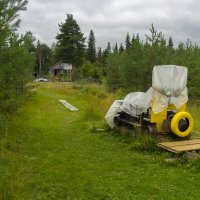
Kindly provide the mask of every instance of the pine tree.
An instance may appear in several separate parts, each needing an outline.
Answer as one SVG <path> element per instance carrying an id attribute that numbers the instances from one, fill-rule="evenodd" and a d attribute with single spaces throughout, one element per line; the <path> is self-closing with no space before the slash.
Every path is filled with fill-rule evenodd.
<path id="1" fill-rule="evenodd" d="M 129 49 L 131 45 L 129 33 L 127 33 L 125 43 L 126 50 L 128 50 Z"/>
<path id="2" fill-rule="evenodd" d="M 111 53 L 111 45 L 109 41 L 106 48 L 106 50 L 108 54 Z"/>
<path id="3" fill-rule="evenodd" d="M 0 3 L 0 47 L 4 46 L 6 38 L 9 37 L 9 34 L 12 34 L 12 31 L 16 30 L 18 27 L 21 21 L 18 17 L 18 12 L 24 10 L 26 10 L 26 6 L 28 2 L 27 0 L 1 0 Z"/>
<path id="4" fill-rule="evenodd" d="M 131 46 L 133 46 L 136 39 L 135 34 L 133 34 L 131 41 Z"/>
<path id="5" fill-rule="evenodd" d="M 34 51 L 34 54 L 36 49 L 35 48 L 34 42 L 35 44 L 36 38 L 33 34 L 32 32 L 28 31 L 27 31 L 23 37 L 25 40 L 26 38 L 27 43 L 27 47 L 30 53 L 33 53 Z"/>
<path id="6" fill-rule="evenodd" d="M 42 60 L 41 49 L 41 45 L 39 40 L 38 39 L 36 51 L 37 57 L 38 71 L 39 76 L 41 76 L 42 66 Z"/>
<path id="7" fill-rule="evenodd" d="M 121 53 L 125 50 L 122 44 L 120 44 L 119 51 L 119 53 Z"/>
<path id="8" fill-rule="evenodd" d="M 36 50 L 36 61 L 37 65 L 36 70 L 40 76 L 42 73 L 46 73 L 48 72 L 48 68 L 50 67 L 52 63 L 51 64 L 52 54 L 52 50 L 45 44 L 40 44 L 40 42 L 38 39 Z"/>
<path id="9" fill-rule="evenodd" d="M 102 59 L 102 51 L 100 46 L 98 49 L 97 55 L 97 59 L 100 63 Z"/>
<path id="10" fill-rule="evenodd" d="M 73 64 L 75 67 L 79 67 L 82 65 L 84 56 L 85 56 L 85 37 L 84 39 L 83 34 L 80 29 L 80 28 L 75 19 L 74 19 L 72 14 L 67 14 L 67 18 L 64 23 L 59 24 L 59 28 L 60 32 L 56 37 L 57 41 L 58 39 L 57 48 L 57 54 L 56 56 L 58 61 L 60 61 Z"/>
<path id="11" fill-rule="evenodd" d="M 116 43 L 113 49 L 114 54 L 115 53 L 118 53 L 118 44 Z"/>
<path id="12" fill-rule="evenodd" d="M 96 49 L 95 42 L 95 38 L 93 30 L 91 30 L 89 35 L 88 42 L 87 57 L 86 55 L 87 60 L 88 60 L 92 63 L 94 63 L 96 60 Z"/>
<path id="13" fill-rule="evenodd" d="M 17 109 L 25 99 L 26 92 L 27 88 L 27 83 L 30 79 L 35 59 L 35 55 L 33 52 L 33 39 L 32 35 L 28 33 L 24 35 L 20 36 L 17 34 L 15 32 L 18 27 L 21 20 L 18 17 L 19 11 L 26 10 L 26 6 L 29 1 L 23 0 L 1 0 L 0 3 L 0 85 L 1 83 L 0 92 L 0 113 L 6 115 L 13 112 L 17 110 Z"/>
<path id="14" fill-rule="evenodd" d="M 149 40 L 150 44 L 154 45 L 158 45 L 164 40 L 164 36 L 163 36 L 162 32 L 159 32 L 155 29 L 153 24 L 151 24 L 150 33 L 151 31 L 151 36 L 148 36 L 146 33 L 145 35 L 148 42 Z"/>
<path id="15" fill-rule="evenodd" d="M 106 64 L 107 60 L 109 54 L 111 54 L 111 45 L 109 41 L 107 45 L 107 46 L 103 52 L 102 51 L 101 62 L 104 64 Z"/>
<path id="16" fill-rule="evenodd" d="M 168 41 L 168 47 L 171 49 L 173 49 L 173 40 L 171 36 Z"/>

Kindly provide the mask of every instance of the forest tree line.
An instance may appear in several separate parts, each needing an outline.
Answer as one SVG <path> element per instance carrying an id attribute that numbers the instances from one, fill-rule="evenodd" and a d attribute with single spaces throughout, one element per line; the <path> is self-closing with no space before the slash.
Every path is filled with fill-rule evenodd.
<path id="1" fill-rule="evenodd" d="M 106 48 L 96 47 L 95 31 L 91 30 L 87 39 L 82 32 L 79 25 L 71 14 L 67 14 L 64 22 L 59 25 L 55 43 L 50 47 L 46 44 L 42 44 L 30 31 L 23 35 L 16 33 L 20 23 L 19 15 L 19 11 L 26 10 L 27 0 L 2 0 L 0 3 L 0 80 L 1 84 L 0 91 L 0 114 L 13 113 L 26 99 L 28 88 L 27 84 L 33 79 L 33 73 L 36 72 L 38 76 L 43 76 L 48 74 L 49 67 L 60 61 L 73 64 L 73 75 L 72 80 L 75 81 L 82 79 L 101 82 L 103 78 L 111 91 L 121 88 L 127 92 L 136 91 L 146 91 L 151 85 L 151 80 L 153 65 L 170 64 L 185 66 L 189 69 L 188 81 L 189 95 L 196 98 L 200 97 L 200 91 L 198 88 L 200 81 L 200 47 L 189 40 L 185 43 L 180 42 L 176 47 L 173 43 L 173 38 L 166 39 L 162 32 L 157 31 L 152 24 L 149 33 L 146 34 L 146 39 L 144 42 L 138 34 L 127 34 L 121 44 L 116 43 L 112 45 L 108 42 Z"/>
<path id="2" fill-rule="evenodd" d="M 73 64 L 74 67 L 73 80 L 86 79 L 88 80 L 101 82 L 102 79 L 106 80 L 107 84 L 111 91 L 121 88 L 127 92 L 136 91 L 144 91 L 151 87 L 152 77 L 152 70 L 155 65 L 164 65 L 168 64 L 184 66 L 188 67 L 188 81 L 189 95 L 193 97 L 200 97 L 200 91 L 198 87 L 200 81 L 200 49 L 198 45 L 194 44 L 188 39 L 186 43 L 181 42 L 176 46 L 174 46 L 172 36 L 168 39 L 165 38 L 162 32 L 156 30 L 153 24 L 151 24 L 150 31 L 146 35 L 146 41 L 141 40 L 139 34 L 132 34 L 132 37 L 128 32 L 121 44 L 116 43 L 111 45 L 109 41 L 106 47 L 103 51 L 101 47 L 96 48 L 96 43 L 95 34 L 93 30 L 90 31 L 87 41 L 80 29 L 80 28 L 76 21 L 71 14 L 67 14 L 66 22 L 59 24 L 59 29 L 60 33 L 56 36 L 57 43 L 53 45 L 52 52 L 52 64 L 61 61 Z"/>

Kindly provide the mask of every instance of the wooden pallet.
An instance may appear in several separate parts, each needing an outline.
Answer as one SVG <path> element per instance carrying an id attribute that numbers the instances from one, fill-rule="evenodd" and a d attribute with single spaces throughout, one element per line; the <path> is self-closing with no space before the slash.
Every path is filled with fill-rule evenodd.
<path id="1" fill-rule="evenodd" d="M 200 139 L 197 139 L 195 140 L 178 141 L 174 142 L 167 142 L 159 143 L 156 145 L 167 150 L 174 153 L 178 154 L 186 152 L 200 150 Z"/>

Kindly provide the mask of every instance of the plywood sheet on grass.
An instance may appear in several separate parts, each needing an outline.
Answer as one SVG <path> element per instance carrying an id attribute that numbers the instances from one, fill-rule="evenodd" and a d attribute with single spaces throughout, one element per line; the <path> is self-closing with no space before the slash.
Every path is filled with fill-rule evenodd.
<path id="1" fill-rule="evenodd" d="M 171 142 L 167 142 L 159 143 L 158 146 L 162 148 L 167 149 L 169 151 L 173 152 L 177 154 L 187 151 L 200 150 L 200 139 L 196 139 L 198 140 L 191 140 L 181 141 Z"/>
<path id="2" fill-rule="evenodd" d="M 78 111 L 78 109 L 69 103 L 65 100 L 59 100 L 59 102 L 60 102 L 66 107 L 70 110 L 73 111 Z"/>

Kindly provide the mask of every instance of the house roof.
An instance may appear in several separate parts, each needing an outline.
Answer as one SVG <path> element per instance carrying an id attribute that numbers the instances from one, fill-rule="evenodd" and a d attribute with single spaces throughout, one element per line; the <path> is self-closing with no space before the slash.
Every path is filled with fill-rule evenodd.
<path id="1" fill-rule="evenodd" d="M 72 70 L 72 64 L 68 63 L 64 63 L 61 62 L 57 63 L 50 68 L 53 69 L 61 69 L 68 70 Z"/>

